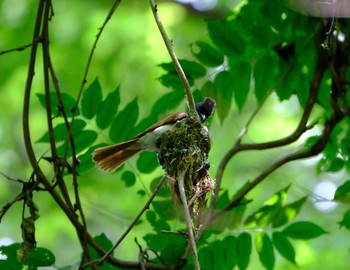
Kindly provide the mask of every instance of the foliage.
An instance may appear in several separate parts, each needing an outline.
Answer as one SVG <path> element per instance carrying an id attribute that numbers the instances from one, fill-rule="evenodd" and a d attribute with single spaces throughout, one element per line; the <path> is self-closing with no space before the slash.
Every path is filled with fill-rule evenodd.
<path id="1" fill-rule="evenodd" d="M 194 59 L 180 59 L 180 63 L 192 88 L 199 88 L 192 92 L 197 103 L 208 95 L 217 101 L 217 115 L 221 125 L 232 125 L 230 115 L 235 108 L 242 113 L 252 99 L 257 105 L 238 137 L 233 140 L 231 134 L 227 134 L 227 149 L 219 149 L 224 158 L 217 160 L 216 185 L 204 216 L 195 229 L 200 264 L 203 269 L 248 269 L 253 256 L 257 256 L 264 269 L 276 269 L 276 256 L 280 256 L 296 266 L 299 254 L 295 248 L 296 240 L 307 241 L 333 233 L 322 228 L 311 219 L 298 218 L 308 200 L 309 195 L 289 200 L 292 183 L 275 189 L 273 194 L 259 207 L 251 206 L 255 198 L 251 196 L 272 173 L 288 163 L 312 157 L 321 156 L 316 169 L 319 173 L 349 171 L 350 137 L 349 118 L 350 114 L 349 75 L 350 22 L 346 19 L 324 20 L 305 16 L 289 9 L 275 1 L 250 1 L 244 3 L 221 20 L 206 20 L 206 26 L 211 41 L 194 41 L 189 47 Z M 130 226 L 130 230 L 137 224 L 147 222 L 152 229 L 142 236 L 147 248 L 135 240 L 139 250 L 138 261 L 129 261 L 118 259 L 118 253 L 110 249 L 118 247 L 102 233 L 94 238 L 89 231 L 80 199 L 79 181 L 95 167 L 90 157 L 93 150 L 102 145 L 128 140 L 158 120 L 159 116 L 178 106 L 184 99 L 182 80 L 172 62 L 163 63 L 158 66 L 165 72 L 158 78 L 160 83 L 171 90 L 157 97 L 154 101 L 148 117 L 142 117 L 140 113 L 143 102 L 137 96 L 130 100 L 123 100 L 119 86 L 104 96 L 105 90 L 98 77 L 86 87 L 86 73 L 77 96 L 62 91 L 57 81 L 49 49 L 49 22 L 53 17 L 51 2 L 42 0 L 39 5 L 29 63 L 29 71 L 34 71 L 36 55 L 39 43 L 43 46 L 43 92 L 36 95 L 46 115 L 47 130 L 35 143 L 47 145 L 51 150 L 40 158 L 41 153 L 35 153 L 30 135 L 29 112 L 32 83 L 34 72 L 29 72 L 25 88 L 23 118 L 24 142 L 32 169 L 32 173 L 28 181 L 9 179 L 19 182 L 23 187 L 22 192 L 12 201 L 3 206 L 0 217 L 4 218 L 6 213 L 15 203 L 23 201 L 22 222 L 22 242 L 0 247 L 0 252 L 7 257 L 0 261 L 1 268 L 20 269 L 27 265 L 29 270 L 44 266 L 55 266 L 55 256 L 47 249 L 36 246 L 35 231 L 39 207 L 35 203 L 34 191 L 48 194 L 62 210 L 77 233 L 82 251 L 77 268 L 94 267 L 100 269 L 144 268 L 151 269 L 193 269 L 195 262 L 190 255 L 186 231 L 180 230 L 173 223 L 178 217 L 169 192 L 160 190 L 157 185 L 161 178 L 154 175 L 158 165 L 155 156 L 149 153 L 141 153 L 136 164 L 137 172 L 121 168 L 120 181 L 124 182 L 126 191 L 135 186 L 140 172 L 150 179 L 151 190 L 155 190 L 150 200 L 152 208 L 147 211 L 143 220 L 136 218 Z M 273 95 L 277 96 L 280 102 L 296 98 L 300 104 L 301 116 L 294 132 L 282 138 L 254 143 L 246 142 L 251 123 Z M 230 181 L 232 176 L 224 174 L 233 158 L 246 151 L 279 149 L 286 146 L 290 147 L 285 155 L 268 161 L 266 168 L 236 190 L 225 189 L 223 183 Z M 336 189 L 334 200 L 345 204 L 349 203 L 350 186 L 348 179 Z M 346 209 L 339 227 L 350 231 L 350 210 Z M 120 2 L 116 1 L 96 39 L 96 43 Z M 111 253 L 103 262 L 99 261 L 109 249 Z M 146 191 L 142 190 L 137 193 L 142 197 L 146 196 Z M 54 174 L 53 180 L 47 170 L 47 165 Z M 317 131 L 317 135 L 310 135 L 309 130 Z M 75 261 L 65 269 L 73 269 Z M 222 221 L 230 216 L 232 222 Z M 126 240 L 122 236 L 117 244 Z M 90 61 L 85 70 L 90 69 Z"/>

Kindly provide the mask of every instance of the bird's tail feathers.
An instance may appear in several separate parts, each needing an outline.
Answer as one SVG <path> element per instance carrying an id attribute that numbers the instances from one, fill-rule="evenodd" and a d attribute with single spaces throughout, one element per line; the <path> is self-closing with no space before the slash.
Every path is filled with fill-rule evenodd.
<path id="1" fill-rule="evenodd" d="M 142 151 L 142 149 L 137 149 L 134 145 L 138 139 L 134 139 L 129 141 L 122 143 L 106 147 L 98 148 L 93 152 L 92 157 L 93 161 L 96 163 L 97 167 L 104 171 L 108 172 L 112 172 L 120 166 L 127 160 Z"/>

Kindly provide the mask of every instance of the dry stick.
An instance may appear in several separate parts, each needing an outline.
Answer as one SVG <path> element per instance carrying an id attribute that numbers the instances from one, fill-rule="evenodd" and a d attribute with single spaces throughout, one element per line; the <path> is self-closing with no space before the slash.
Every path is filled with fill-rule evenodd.
<path id="1" fill-rule="evenodd" d="M 180 78 L 185 89 L 186 94 L 189 108 L 190 110 L 195 111 L 195 104 L 191 89 L 185 74 L 181 66 L 173 49 L 173 43 L 171 39 L 170 40 L 168 36 L 158 14 L 157 5 L 156 5 L 154 0 L 149 0 L 152 11 L 157 25 L 167 49 L 170 56 L 174 64 L 176 70 Z"/>
<path id="2" fill-rule="evenodd" d="M 183 208 L 187 227 L 188 231 L 188 240 L 189 244 L 191 247 L 192 251 L 195 270 L 200 270 L 200 265 L 199 263 L 195 237 L 193 232 L 192 221 L 189 210 L 186 195 L 184 181 L 185 181 L 185 177 L 186 171 L 185 171 L 179 176 L 178 180 L 177 178 L 179 192 L 182 203 Z"/>
<path id="3" fill-rule="evenodd" d="M 119 245 L 129 233 L 141 217 L 146 210 L 150 208 L 149 207 L 156 195 L 159 191 L 163 184 L 167 178 L 165 175 L 164 175 L 153 192 L 148 200 L 144 206 L 127 229 L 122 235 L 119 239 L 109 251 L 100 259 L 96 261 L 98 265 L 100 265 L 105 261 L 107 257 L 109 257 L 112 253 Z"/>

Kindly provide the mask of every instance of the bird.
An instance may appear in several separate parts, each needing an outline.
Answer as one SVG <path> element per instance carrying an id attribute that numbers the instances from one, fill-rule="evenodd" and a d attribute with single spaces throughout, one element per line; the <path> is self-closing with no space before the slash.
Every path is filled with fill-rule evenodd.
<path id="1" fill-rule="evenodd" d="M 161 135 L 170 130 L 175 123 L 184 119 L 189 115 L 187 112 L 180 112 L 164 118 L 148 128 L 128 141 L 108 146 L 95 149 L 92 154 L 92 159 L 98 168 L 106 172 L 112 172 L 122 165 L 125 162 L 142 151 L 149 151 L 153 152 L 157 151 L 157 142 Z M 199 118 L 199 121 L 203 123 L 213 112 L 217 103 L 211 98 L 207 97 L 205 100 L 196 104 L 195 108 Z"/>

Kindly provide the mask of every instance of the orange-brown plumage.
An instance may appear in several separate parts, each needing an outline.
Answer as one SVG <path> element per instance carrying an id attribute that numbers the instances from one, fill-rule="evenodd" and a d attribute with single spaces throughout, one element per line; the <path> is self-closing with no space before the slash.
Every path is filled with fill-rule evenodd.
<path id="1" fill-rule="evenodd" d="M 99 148 L 94 151 L 92 155 L 92 159 L 101 170 L 108 172 L 112 172 L 120 166 L 127 160 L 142 151 L 157 151 L 157 142 L 161 134 L 162 134 L 171 128 L 173 124 L 187 117 L 189 113 L 181 112 L 164 118 L 130 140 L 126 142 L 121 143 L 110 146 Z M 196 109 L 199 119 L 203 122 L 213 113 L 216 103 L 213 99 L 207 98 L 202 102 L 196 104 Z"/>
<path id="2" fill-rule="evenodd" d="M 147 129 L 130 140 L 126 142 L 121 143 L 106 147 L 98 148 L 92 153 L 92 158 L 96 165 L 102 170 L 108 172 L 112 172 L 120 166 L 127 160 L 142 151 L 146 150 L 151 151 L 155 151 L 155 146 L 156 145 L 152 146 L 156 140 L 163 131 L 160 131 L 160 128 L 173 124 L 178 121 L 185 118 L 188 114 L 186 112 L 182 112 L 167 117 L 158 122 Z"/>

